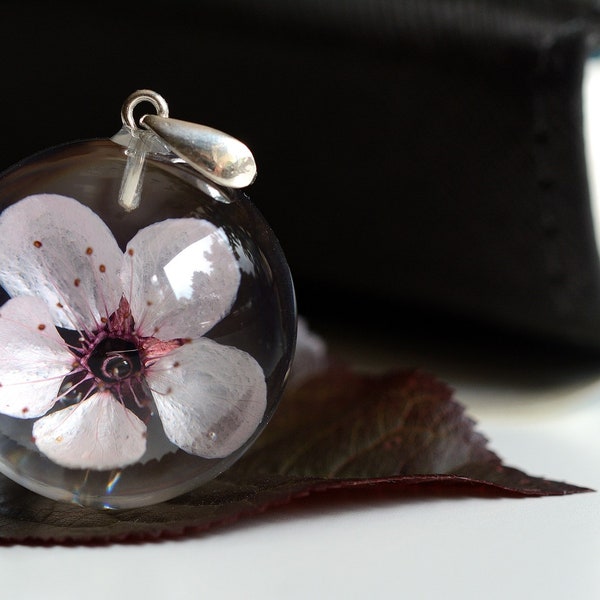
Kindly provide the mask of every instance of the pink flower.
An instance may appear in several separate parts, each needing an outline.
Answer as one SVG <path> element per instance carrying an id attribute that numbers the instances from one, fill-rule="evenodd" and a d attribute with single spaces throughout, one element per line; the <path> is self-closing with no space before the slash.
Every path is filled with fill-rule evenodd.
<path id="1" fill-rule="evenodd" d="M 227 456 L 242 446 L 258 428 L 266 408 L 266 384 L 262 368 L 248 353 L 202 336 L 231 311 L 241 281 L 238 263 L 224 231 L 204 219 L 169 219 L 139 230 L 122 253 L 108 227 L 93 211 L 71 198 L 51 194 L 30 196 L 7 208 L 0 216 L 0 284 L 11 297 L 0 309 L 0 413 L 19 419 L 33 419 L 32 435 L 37 448 L 53 462 L 69 468 L 105 470 L 124 467 L 139 461 L 146 451 L 147 421 L 158 414 L 167 439 L 186 452 L 208 459 Z"/>

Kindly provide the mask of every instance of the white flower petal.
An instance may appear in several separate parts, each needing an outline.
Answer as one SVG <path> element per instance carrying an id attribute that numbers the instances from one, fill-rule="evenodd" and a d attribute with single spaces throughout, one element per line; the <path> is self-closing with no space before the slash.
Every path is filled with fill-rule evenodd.
<path id="1" fill-rule="evenodd" d="M 327 348 L 324 340 L 318 335 L 311 331 L 306 321 L 303 317 L 298 317 L 295 353 L 288 380 L 287 387 L 297 387 L 311 377 L 325 370 L 328 365 Z"/>
<path id="2" fill-rule="evenodd" d="M 33 295 L 42 298 L 48 306 L 56 325 L 72 329 L 92 328 L 115 309 L 122 294 L 118 274 L 122 261 L 122 254 L 110 230 L 95 213 L 74 199 L 54 194 L 41 194 L 28 197 L 5 209 L 0 218 L 0 283 L 10 296 Z"/>
<path id="3" fill-rule="evenodd" d="M 164 340 L 177 338 L 200 337 L 229 312 L 236 297 L 240 279 L 239 267 L 228 240 L 223 230 L 204 220 L 190 218 L 186 219 L 172 219 L 151 225 L 139 231 L 129 243 L 124 258 L 122 273 L 124 293 L 129 300 L 135 321 L 143 335 L 153 335 Z"/>
<path id="4" fill-rule="evenodd" d="M 33 427 L 33 435 L 35 443 L 39 450 L 55 463 L 68 468 L 81 469 L 106 470 L 124 467 L 138 461 L 145 452 L 146 444 L 146 427 L 142 421 L 113 397 L 109 392 L 99 392 L 84 401 L 53 413 L 38 420 Z"/>
<path id="5" fill-rule="evenodd" d="M 246 442 L 257 429 L 263 417 L 266 406 L 266 385 L 263 372 L 259 364 L 248 354 L 236 348 L 221 345 L 207 338 L 202 338 L 189 344 L 184 345 L 157 361 L 147 376 L 166 435 L 175 444 L 186 452 L 207 458 L 216 458 L 228 456 Z"/>
<path id="6" fill-rule="evenodd" d="M 44 414 L 54 405 L 58 391 L 64 378 L 71 370 L 74 359 L 53 324 L 48 308 L 42 300 L 32 297 L 23 296 L 8 300 L 0 309 L 0 413 L 19 418 L 33 418 Z"/>

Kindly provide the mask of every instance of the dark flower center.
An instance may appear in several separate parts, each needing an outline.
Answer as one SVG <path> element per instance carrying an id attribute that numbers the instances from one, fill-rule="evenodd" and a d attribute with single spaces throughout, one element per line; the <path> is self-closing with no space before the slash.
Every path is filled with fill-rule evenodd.
<path id="1" fill-rule="evenodd" d="M 152 394 L 145 380 L 144 373 L 159 359 L 188 341 L 184 339 L 176 339 L 164 341 L 154 337 L 143 337 L 135 329 L 135 324 L 127 299 L 123 296 L 116 311 L 106 318 L 101 319 L 101 324 L 93 331 L 78 331 L 58 328 L 58 332 L 70 347 L 75 359 L 72 372 L 65 377 L 59 391 L 59 399 L 54 410 L 83 401 L 98 391 L 108 391 L 120 402 L 145 422 L 151 417 L 153 408 Z"/>
<path id="2" fill-rule="evenodd" d="M 90 372 L 100 380 L 109 383 L 114 383 L 135 375 L 141 371 L 142 365 L 137 346 L 133 343 L 124 339 L 108 337 L 100 342 L 94 349 L 87 360 L 87 365 Z"/>

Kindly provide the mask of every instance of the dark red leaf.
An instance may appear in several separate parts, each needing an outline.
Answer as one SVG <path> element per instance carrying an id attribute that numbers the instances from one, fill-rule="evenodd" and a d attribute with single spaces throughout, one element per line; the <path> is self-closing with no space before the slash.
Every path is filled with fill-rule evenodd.
<path id="1" fill-rule="evenodd" d="M 395 373 L 377 377 L 360 375 L 344 370 L 331 370 L 287 395 L 269 427 L 245 457 L 219 479 L 191 493 L 158 505 L 117 512 L 103 512 L 54 502 L 29 492 L 4 478 L 0 478 L 0 543 L 99 543 L 156 539 L 200 531 L 237 520 L 318 492 L 330 499 L 359 490 L 369 494 L 454 493 L 477 495 L 532 496 L 569 494 L 589 490 L 567 484 L 530 476 L 502 464 L 497 455 L 487 449 L 485 438 L 474 430 L 473 423 L 454 400 L 448 387 L 428 376 L 418 373 Z"/>

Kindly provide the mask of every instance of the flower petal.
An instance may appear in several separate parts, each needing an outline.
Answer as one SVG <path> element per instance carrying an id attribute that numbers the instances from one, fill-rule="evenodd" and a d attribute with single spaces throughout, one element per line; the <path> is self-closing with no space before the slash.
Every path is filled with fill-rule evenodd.
<path id="1" fill-rule="evenodd" d="M 147 376 L 166 435 L 175 444 L 186 452 L 208 458 L 216 458 L 228 456 L 248 440 L 257 429 L 263 417 L 266 406 L 266 385 L 263 371 L 253 357 L 237 348 L 221 345 L 207 338 L 202 338 L 189 344 L 184 345 L 157 361 Z"/>
<path id="2" fill-rule="evenodd" d="M 52 461 L 64 467 L 78 469 L 106 470 L 124 467 L 138 461 L 145 452 L 146 444 L 146 427 L 142 421 L 113 397 L 109 392 L 99 392 L 84 401 L 53 413 L 38 420 L 33 427 L 33 435 L 37 448 Z"/>
<path id="3" fill-rule="evenodd" d="M 313 376 L 326 369 L 328 365 L 327 348 L 324 340 L 318 335 L 311 331 L 304 317 L 298 316 L 296 346 L 293 360 L 287 384 L 288 388 L 297 387 Z"/>
<path id="4" fill-rule="evenodd" d="M 122 293 L 118 273 L 122 260 L 122 254 L 110 230 L 95 213 L 74 199 L 54 194 L 41 194 L 28 197 L 5 209 L 0 216 L 0 283 L 10 296 L 33 295 L 42 298 L 48 306 L 56 325 L 72 329 L 93 328 L 103 317 L 107 317 L 117 306 Z"/>
<path id="5" fill-rule="evenodd" d="M 124 292 L 129 299 L 133 316 L 141 333 L 146 336 L 153 335 L 163 340 L 201 336 L 229 312 L 236 297 L 240 279 L 240 273 L 237 261 L 225 232 L 207 221 L 189 218 L 185 219 L 170 219 L 147 227 L 139 231 L 128 245 L 122 272 Z"/>
<path id="6" fill-rule="evenodd" d="M 71 370 L 74 359 L 53 324 L 48 308 L 42 300 L 32 297 L 23 296 L 8 300 L 0 309 L 0 413 L 19 418 L 34 418 L 45 414 L 54 404 L 63 379 Z"/>

